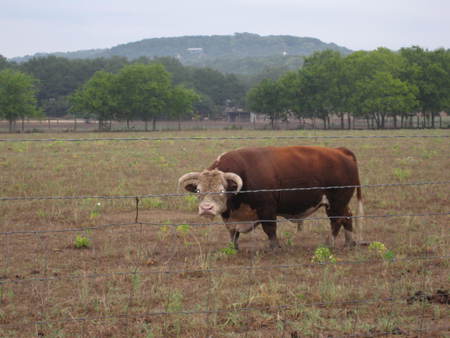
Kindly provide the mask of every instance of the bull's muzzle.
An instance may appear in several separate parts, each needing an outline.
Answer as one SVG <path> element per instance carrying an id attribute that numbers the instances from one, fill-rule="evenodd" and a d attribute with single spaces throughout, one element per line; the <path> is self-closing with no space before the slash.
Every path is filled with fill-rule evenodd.
<path id="1" fill-rule="evenodd" d="M 206 202 L 199 204 L 199 215 L 203 217 L 212 218 L 216 215 L 214 211 L 214 204 Z"/>

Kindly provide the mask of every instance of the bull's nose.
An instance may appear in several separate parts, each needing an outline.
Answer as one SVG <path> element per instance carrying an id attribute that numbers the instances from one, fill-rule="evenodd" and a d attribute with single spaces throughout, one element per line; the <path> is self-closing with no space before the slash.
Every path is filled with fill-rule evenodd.
<path id="1" fill-rule="evenodd" d="M 213 208 L 213 204 L 209 203 L 204 203 L 199 206 L 200 211 L 211 211 Z"/>

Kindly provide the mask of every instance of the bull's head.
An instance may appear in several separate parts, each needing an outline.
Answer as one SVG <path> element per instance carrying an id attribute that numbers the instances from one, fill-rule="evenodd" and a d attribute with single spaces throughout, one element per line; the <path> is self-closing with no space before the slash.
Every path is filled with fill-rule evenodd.
<path id="1" fill-rule="evenodd" d="M 210 218 L 219 215 L 227 210 L 227 201 L 230 195 L 228 192 L 233 192 L 237 193 L 241 190 L 243 183 L 241 178 L 239 175 L 229 172 L 225 173 L 219 170 L 216 169 L 212 170 L 205 170 L 201 172 L 194 172 L 188 173 L 180 177 L 178 181 L 179 187 L 181 187 L 188 191 L 199 193 L 199 203 L 198 212 L 200 216 L 204 216 Z"/>

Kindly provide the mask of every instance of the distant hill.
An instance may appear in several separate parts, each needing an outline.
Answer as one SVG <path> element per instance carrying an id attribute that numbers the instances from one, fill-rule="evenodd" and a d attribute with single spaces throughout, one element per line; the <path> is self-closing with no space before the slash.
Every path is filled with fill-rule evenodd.
<path id="1" fill-rule="evenodd" d="M 284 66 L 290 68 L 294 68 L 301 64 L 303 57 L 318 51 L 329 49 L 336 50 L 344 54 L 348 54 L 352 51 L 344 47 L 339 46 L 333 43 L 325 43 L 315 38 L 282 35 L 278 36 L 264 36 L 248 33 L 236 33 L 232 35 L 190 36 L 144 39 L 140 41 L 123 44 L 107 49 L 96 49 L 62 53 L 40 54 L 13 59 L 13 61 L 23 62 L 33 57 L 56 55 L 72 59 L 77 58 L 92 58 L 118 56 L 126 57 L 130 60 L 146 57 L 150 58 L 168 56 L 178 58 L 184 65 L 201 66 L 207 66 L 228 73 L 253 73 L 261 68 L 269 66 Z"/>

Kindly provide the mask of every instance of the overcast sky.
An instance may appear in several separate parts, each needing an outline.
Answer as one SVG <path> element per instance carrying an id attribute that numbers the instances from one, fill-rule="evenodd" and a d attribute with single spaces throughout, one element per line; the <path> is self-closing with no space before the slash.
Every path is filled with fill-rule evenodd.
<path id="1" fill-rule="evenodd" d="M 355 50 L 371 50 L 381 46 L 395 50 L 416 45 L 430 49 L 442 47 L 450 48 L 450 1 L 444 0 L 298 0 L 93 0 L 0 0 L 0 54 L 8 58 L 41 52 L 72 51 L 97 48 L 109 48 L 119 44 L 157 37 L 168 37 L 190 35 L 221 35 L 245 32 L 267 35 L 290 35 L 302 37 L 314 37 L 326 42 L 331 42 Z"/>

